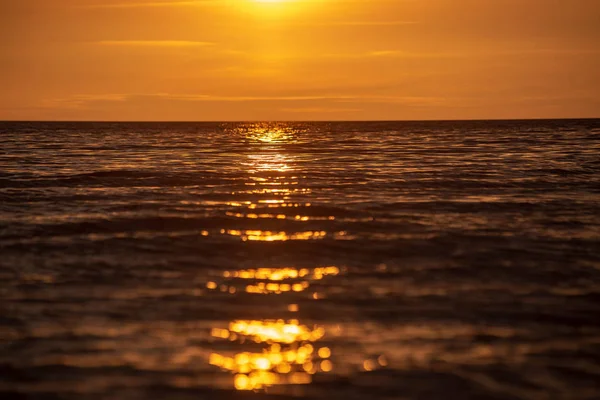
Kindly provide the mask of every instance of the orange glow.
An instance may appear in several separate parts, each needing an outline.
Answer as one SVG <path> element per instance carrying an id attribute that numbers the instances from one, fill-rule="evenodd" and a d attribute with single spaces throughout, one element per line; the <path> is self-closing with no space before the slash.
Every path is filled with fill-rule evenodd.
<path id="1" fill-rule="evenodd" d="M 240 286 L 239 289 L 248 293 L 257 294 L 278 294 L 295 292 L 296 293 L 303 292 L 310 287 L 310 281 L 318 281 L 330 277 L 339 275 L 341 272 L 340 268 L 335 266 L 328 266 L 324 267 L 317 267 L 312 269 L 287 267 L 283 268 L 263 268 L 229 271 L 222 271 L 223 278 L 230 280 L 254 280 L 259 282 Z M 220 286 L 215 282 L 211 282 L 206 283 L 206 287 L 211 290 L 219 290 L 225 293 L 235 294 L 238 290 L 236 286 L 224 284 Z M 287 308 L 292 312 L 296 312 L 299 308 L 297 304 L 292 304 Z M 317 299 L 321 297 L 317 293 L 313 293 L 313 298 Z"/>
<path id="2" fill-rule="evenodd" d="M 322 217 L 304 216 L 298 215 L 292 216 L 288 216 L 284 214 L 261 214 L 249 213 L 247 214 L 230 212 L 226 212 L 227 216 L 239 218 L 258 219 L 269 219 L 292 220 L 306 222 L 311 220 L 313 221 L 322 220 L 333 220 L 336 218 L 332 216 L 326 217 Z M 284 191 L 287 193 L 292 193 L 289 191 Z M 281 206 L 284 207 L 283 203 Z"/>
<path id="3" fill-rule="evenodd" d="M 0 76 L 0 120 L 31 120 L 189 121 L 198 120 L 354 120 L 534 118 L 553 117 L 598 117 L 600 82 L 597 77 L 599 31 L 597 27 L 598 4 L 596 0 L 553 2 L 546 0 L 511 1 L 510 7 L 502 1 L 446 0 L 410 1 L 371 0 L 367 1 L 313 0 L 209 0 L 205 1 L 135 0 L 83 0 L 4 1 L 0 23 L 10 34 L 2 35 L 3 70 Z M 252 140 L 265 145 L 279 144 L 288 133 L 265 129 Z"/>
<path id="4" fill-rule="evenodd" d="M 331 355 L 331 351 L 329 348 L 325 347 L 326 348 L 322 348 L 318 350 L 319 357 L 324 358 L 329 358 Z"/>
<path id="5" fill-rule="evenodd" d="M 365 360 L 363 364 L 363 367 L 365 371 L 374 371 L 377 367 L 376 363 L 372 360 Z"/>
<path id="6" fill-rule="evenodd" d="M 217 288 L 217 284 L 214 282 L 208 282 L 206 285 L 207 288 L 213 290 Z"/>
<path id="7" fill-rule="evenodd" d="M 321 362 L 320 367 L 323 372 L 328 372 L 332 371 L 333 367 L 333 365 L 330 360 L 325 360 Z"/>
<path id="8" fill-rule="evenodd" d="M 282 281 L 288 279 L 305 278 L 309 279 L 320 280 L 327 276 L 335 276 L 340 274 L 340 269 L 335 266 L 330 266 L 326 267 L 318 267 L 311 270 L 305 268 L 299 269 L 290 267 L 284 268 L 263 268 L 233 271 L 227 271 L 223 272 L 223 276 L 227 278 L 231 277 L 235 278 L 246 279 L 267 280 L 272 281 Z"/>
<path id="9" fill-rule="evenodd" d="M 259 343 L 273 342 L 289 344 L 300 341 L 316 341 L 320 339 L 324 336 L 324 330 L 320 328 L 311 329 L 306 326 L 298 324 L 298 321 L 291 321 L 287 323 L 281 320 L 277 321 L 246 321 L 242 320 L 232 322 L 229 327 L 228 333 L 234 333 L 248 337 Z M 224 330 L 213 330 L 212 335 L 215 337 L 223 338 L 229 334 L 223 334 Z"/>
<path id="10" fill-rule="evenodd" d="M 388 363 L 387 359 L 384 355 L 380 355 L 382 356 L 378 357 L 378 362 L 380 366 L 385 367 L 389 364 Z"/>
<path id="11" fill-rule="evenodd" d="M 253 126 L 247 137 L 251 140 L 272 144 L 275 143 L 283 143 L 288 141 L 292 138 L 290 130 L 289 132 L 281 128 L 275 128 L 257 124 Z M 275 162 L 280 159 L 284 157 L 276 154 Z"/>
<path id="12" fill-rule="evenodd" d="M 328 360 L 323 359 L 321 350 L 318 355 L 311 343 L 321 340 L 325 334 L 324 328 L 318 327 L 310 328 L 301 324 L 296 320 L 286 322 L 282 320 L 274 321 L 232 321 L 227 329 L 214 328 L 211 333 L 213 337 L 223 339 L 230 337 L 236 333 L 238 338 L 247 338 L 265 346 L 261 353 L 243 352 L 229 356 L 213 353 L 209 356 L 209 364 L 230 372 L 234 375 L 233 387 L 238 390 L 257 390 L 276 385 L 304 385 L 312 382 L 311 375 L 316 374 L 319 370 L 325 373 L 333 371 L 333 364 Z"/>
<path id="13" fill-rule="evenodd" d="M 281 241 L 304 240 L 319 240 L 324 238 L 327 236 L 327 232 L 323 231 L 309 231 L 292 233 L 267 231 L 257 230 L 225 230 L 221 233 L 233 236 L 237 236 L 241 237 L 243 241 L 263 241 L 270 242 Z"/>

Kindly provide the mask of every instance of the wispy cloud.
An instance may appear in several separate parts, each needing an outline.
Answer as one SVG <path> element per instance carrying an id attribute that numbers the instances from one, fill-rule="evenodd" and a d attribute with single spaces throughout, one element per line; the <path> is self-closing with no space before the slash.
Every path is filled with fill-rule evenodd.
<path id="1" fill-rule="evenodd" d="M 296 25 L 321 26 L 354 26 L 358 27 L 363 26 L 393 26 L 414 25 L 420 23 L 417 21 L 404 21 L 398 20 L 396 21 L 311 21 L 297 22 Z"/>
<path id="2" fill-rule="evenodd" d="M 93 42 L 96 44 L 104 46 L 122 46 L 145 47 L 199 47 L 212 46 L 216 43 L 200 41 L 168 40 L 108 40 L 104 41 Z"/>
<path id="3" fill-rule="evenodd" d="M 41 106 L 42 108 L 69 109 L 74 109 L 85 108 L 89 103 L 104 102 L 124 102 L 128 100 L 130 96 L 126 94 L 78 94 L 63 98 L 58 98 L 46 99 L 42 101 Z"/>
<path id="4" fill-rule="evenodd" d="M 226 4 L 226 0 L 176 0 L 168 1 L 165 0 L 161 1 L 150 1 L 130 2 L 114 3 L 87 5 L 82 7 L 89 8 L 135 8 L 158 7 L 184 7 L 195 6 L 218 5 Z M 365 0 L 328 0 L 333 3 L 361 3 Z M 301 0 L 307 3 L 319 3 L 323 0 Z M 396 2 L 401 0 L 377 0 L 382 3 L 389 2 Z"/>
<path id="5" fill-rule="evenodd" d="M 43 107 L 54 108 L 82 108 L 87 106 L 92 103 L 105 102 L 123 102 L 138 99 L 159 99 L 171 101 L 200 102 L 245 102 L 278 101 L 284 102 L 295 101 L 317 101 L 321 100 L 338 101 L 351 101 L 357 98 L 356 96 L 334 95 L 278 96 L 268 96 L 234 95 L 228 96 L 204 94 L 188 94 L 154 93 L 147 94 L 135 93 L 110 93 L 108 94 L 78 94 L 62 98 L 58 98 L 48 99 L 43 102 Z"/>
<path id="6" fill-rule="evenodd" d="M 333 113 L 362 112 L 364 109 L 356 108 L 332 108 L 310 107 L 304 108 L 281 108 L 280 111 L 294 113 Z"/>
<path id="7" fill-rule="evenodd" d="M 165 7 L 180 7 L 199 6 L 203 6 L 212 4 L 216 4 L 219 2 L 215 0 L 195 0 L 181 1 L 176 0 L 172 1 L 165 1 L 143 2 L 112 3 L 104 4 L 99 4 L 83 6 L 85 8 L 120 8 L 124 9 L 129 8 L 142 8 Z"/>
<path id="8" fill-rule="evenodd" d="M 196 0 L 178 1 L 173 1 L 137 2 L 100 4 L 82 6 L 83 8 L 106 9 L 127 9 L 138 8 L 179 7 L 197 7 L 215 5 L 223 5 L 223 0 Z M 345 26 L 352 27 L 360 27 L 395 26 L 414 25 L 420 23 L 417 21 L 395 20 L 387 21 L 359 21 L 335 21 L 301 20 L 291 21 L 287 25 L 298 26 L 304 26 L 341 27 Z"/>
<path id="9" fill-rule="evenodd" d="M 89 107 L 92 103 L 113 102 L 126 102 L 147 99 L 170 101 L 195 102 L 208 102 L 219 103 L 228 102 L 232 103 L 255 102 L 270 102 L 274 101 L 283 103 L 304 102 L 308 103 L 315 102 L 327 102 L 335 104 L 383 103 L 398 104 L 417 107 L 444 104 L 449 99 L 438 97 L 432 97 L 356 94 L 288 95 L 257 96 L 251 95 L 228 95 L 194 94 L 155 93 L 147 94 L 122 94 L 114 93 L 112 94 L 80 94 L 62 98 L 48 99 L 41 105 L 46 108 L 55 108 L 76 109 Z M 360 110 L 352 107 L 334 107 L 330 108 L 310 106 L 306 107 L 290 107 L 285 109 L 291 112 L 319 112 L 313 110 L 332 110 L 336 112 Z"/>
<path id="10" fill-rule="evenodd" d="M 355 59 L 369 59 L 386 58 L 409 59 L 430 59 L 453 58 L 503 57 L 520 56 L 552 56 L 587 55 L 600 54 L 600 50 L 594 49 L 537 49 L 522 49 L 490 50 L 476 50 L 469 52 L 464 51 L 448 52 L 434 52 L 426 53 L 387 49 L 353 53 L 334 53 L 322 54 L 317 57 L 313 55 L 302 57 L 305 58 Z"/>
<path id="11" fill-rule="evenodd" d="M 240 102 L 273 101 L 307 101 L 330 100 L 347 101 L 356 99 L 356 96 L 348 95 L 338 95 L 334 94 L 330 95 L 305 95 L 299 96 L 295 95 L 285 96 L 263 96 L 241 95 L 221 96 L 223 95 L 193 94 L 181 94 L 159 93 L 157 94 L 143 95 L 149 97 L 155 97 L 168 99 L 172 100 L 187 101 L 218 102 Z"/>
<path id="12" fill-rule="evenodd" d="M 371 51 L 352 53 L 336 53 L 320 54 L 321 58 L 359 59 L 376 58 L 416 58 L 420 59 L 427 58 L 439 58 L 456 57 L 458 54 L 448 53 L 432 53 L 410 52 L 399 50 L 373 50 Z"/>

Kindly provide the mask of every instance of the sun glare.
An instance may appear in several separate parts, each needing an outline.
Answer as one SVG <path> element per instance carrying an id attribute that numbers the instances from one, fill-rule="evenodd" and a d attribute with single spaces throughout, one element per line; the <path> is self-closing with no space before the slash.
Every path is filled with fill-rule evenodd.
<path id="1" fill-rule="evenodd" d="M 234 3 L 240 5 L 240 7 L 235 6 L 246 14 L 254 15 L 258 19 L 274 20 L 279 22 L 283 19 L 294 18 L 298 18 L 299 15 L 310 11 L 316 3 L 304 0 L 238 0 L 244 3 L 243 7 L 240 3 Z"/>
<path id="2" fill-rule="evenodd" d="M 290 1 L 288 0 L 251 0 L 255 3 L 268 4 L 277 5 L 275 4 L 280 5 L 283 3 L 287 3 Z"/>

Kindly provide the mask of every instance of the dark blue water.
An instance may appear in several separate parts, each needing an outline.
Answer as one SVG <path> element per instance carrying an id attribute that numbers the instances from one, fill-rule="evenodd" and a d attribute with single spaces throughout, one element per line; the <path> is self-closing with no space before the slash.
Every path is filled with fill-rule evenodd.
<path id="1" fill-rule="evenodd" d="M 354 123 L 0 123 L 0 394 L 5 398 L 82 399 L 219 399 L 223 398 L 400 399 L 600 399 L 600 120 L 547 121 Z"/>

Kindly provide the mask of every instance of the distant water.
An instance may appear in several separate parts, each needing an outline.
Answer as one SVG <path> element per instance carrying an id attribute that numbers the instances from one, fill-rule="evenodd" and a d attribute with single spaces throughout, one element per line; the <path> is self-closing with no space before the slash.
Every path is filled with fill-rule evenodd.
<path id="1" fill-rule="evenodd" d="M 415 399 L 600 399 L 600 120 L 544 121 L 376 123 L 0 123 L 0 397 L 56 399 Z"/>

